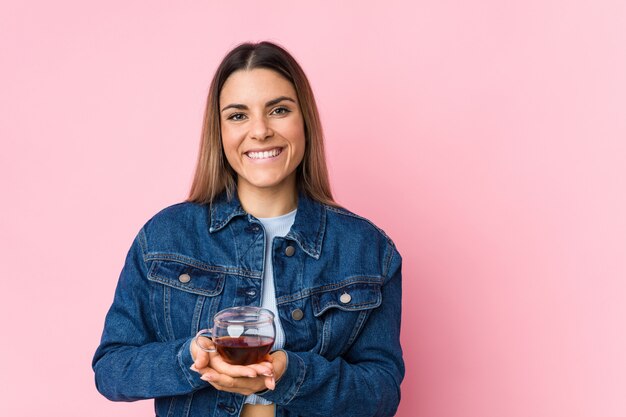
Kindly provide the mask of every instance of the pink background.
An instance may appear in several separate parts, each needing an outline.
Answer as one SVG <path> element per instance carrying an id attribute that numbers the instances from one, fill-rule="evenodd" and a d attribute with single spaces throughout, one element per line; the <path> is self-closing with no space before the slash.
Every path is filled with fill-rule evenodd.
<path id="1" fill-rule="evenodd" d="M 112 1 L 108 2 L 61 1 L 4 1 L 0 6 L 0 184 L 3 201 L 0 218 L 0 268 L 2 275 L 0 381 L 0 416 L 143 416 L 151 414 L 152 402 L 111 403 L 96 393 L 90 363 L 125 255 L 138 228 L 159 209 L 185 198 L 194 168 L 204 101 L 212 73 L 225 52 L 241 41 L 270 39 L 283 44 L 301 62 L 311 80 L 321 109 L 335 194 L 343 205 L 373 220 L 393 237 L 405 258 L 403 340 L 407 368 L 399 417 L 625 416 L 626 407 L 626 3 L 622 0 L 438 1 L 218 2 Z"/>

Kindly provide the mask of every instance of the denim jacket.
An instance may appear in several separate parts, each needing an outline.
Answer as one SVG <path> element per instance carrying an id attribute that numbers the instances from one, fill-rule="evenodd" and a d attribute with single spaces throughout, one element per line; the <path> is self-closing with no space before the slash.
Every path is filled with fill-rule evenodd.
<path id="1" fill-rule="evenodd" d="M 199 329 L 211 327 L 213 314 L 225 308 L 240 305 L 260 305 L 265 247 L 264 231 L 260 222 L 243 210 L 237 198 L 229 200 L 222 196 L 210 206 L 191 203 L 181 203 L 165 209 L 148 221 L 134 240 L 119 279 L 112 305 L 107 315 L 101 341 L 93 360 L 97 390 L 112 401 L 127 401 L 154 398 L 156 414 L 163 417 L 212 416 L 219 417 L 239 416 L 245 396 L 216 390 L 191 369 L 190 342 Z M 285 238 L 275 237 L 272 243 L 272 257 L 278 313 L 286 336 L 284 350 L 287 355 L 287 369 L 273 389 L 257 394 L 275 403 L 277 416 L 390 416 L 395 414 L 400 398 L 400 385 L 405 373 L 400 342 L 401 294 L 401 258 L 392 241 L 369 221 L 341 208 L 324 205 L 300 195 L 294 224 Z"/>

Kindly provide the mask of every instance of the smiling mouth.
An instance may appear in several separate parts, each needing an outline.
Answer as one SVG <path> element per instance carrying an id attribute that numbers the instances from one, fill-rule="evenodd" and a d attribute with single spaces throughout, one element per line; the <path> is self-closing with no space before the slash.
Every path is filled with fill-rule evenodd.
<path id="1" fill-rule="evenodd" d="M 259 151 L 261 152 L 252 151 L 246 152 L 245 155 L 252 159 L 257 159 L 255 160 L 273 158 L 279 155 L 284 150 L 281 148 L 276 148 L 266 151 Z"/>

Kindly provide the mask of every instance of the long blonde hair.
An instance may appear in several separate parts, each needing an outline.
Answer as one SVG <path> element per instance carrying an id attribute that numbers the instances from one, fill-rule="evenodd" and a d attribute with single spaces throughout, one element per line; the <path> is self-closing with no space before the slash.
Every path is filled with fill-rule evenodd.
<path id="1" fill-rule="evenodd" d="M 332 196 L 325 157 L 322 126 L 313 93 L 305 73 L 293 57 L 283 48 L 273 43 L 265 41 L 258 43 L 244 43 L 237 46 L 226 55 L 217 69 L 210 86 L 204 116 L 200 147 L 195 174 L 187 201 L 208 204 L 223 192 L 227 192 L 228 198 L 232 198 L 236 189 L 237 175 L 226 159 L 221 141 L 219 107 L 219 98 L 223 85 L 231 74 L 238 70 L 251 70 L 257 68 L 263 68 L 275 71 L 293 84 L 303 115 L 306 143 L 303 161 L 297 168 L 296 181 L 299 190 L 309 197 L 322 203 L 337 206 Z"/>

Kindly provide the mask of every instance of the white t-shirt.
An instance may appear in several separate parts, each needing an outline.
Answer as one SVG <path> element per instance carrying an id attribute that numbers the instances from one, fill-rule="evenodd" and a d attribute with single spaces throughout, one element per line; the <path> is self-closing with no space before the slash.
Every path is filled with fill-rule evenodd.
<path id="1" fill-rule="evenodd" d="M 276 335 L 272 350 L 281 349 L 284 345 L 285 337 L 283 329 L 281 325 L 277 310 L 273 271 L 272 258 L 272 244 L 274 237 L 282 237 L 286 236 L 294 222 L 297 210 L 298 209 L 281 216 L 269 218 L 258 218 L 265 230 L 265 266 L 263 274 L 262 295 L 261 306 L 273 312 L 275 317 Z M 260 404 L 267 405 L 272 403 L 253 394 L 246 397 L 244 403 L 253 404 Z"/>

